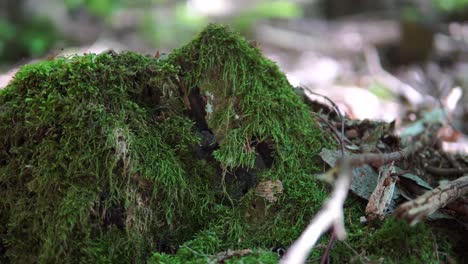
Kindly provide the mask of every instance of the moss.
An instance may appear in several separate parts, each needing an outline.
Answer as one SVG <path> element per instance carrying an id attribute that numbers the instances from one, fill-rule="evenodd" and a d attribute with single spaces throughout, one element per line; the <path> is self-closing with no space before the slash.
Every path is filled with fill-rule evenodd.
<path id="1" fill-rule="evenodd" d="M 182 244 L 208 255 L 230 248 L 267 248 L 290 243 L 302 230 L 325 196 L 324 190 L 312 179 L 312 173 L 317 171 L 317 154 L 324 142 L 307 109 L 275 64 L 264 58 L 258 50 L 241 37 L 222 26 L 210 25 L 192 42 L 171 54 L 167 59 L 147 57 L 132 52 L 117 54 L 112 52 L 60 58 L 22 67 L 13 80 L 0 94 L 0 175 L 1 239 L 5 242 L 6 258 L 13 263 L 86 262 L 113 263 L 144 262 L 152 252 L 173 252 Z M 282 180 L 284 191 L 277 202 L 271 203 L 258 196 L 253 189 L 259 180 Z M 197 115 L 193 100 L 202 96 L 204 101 L 202 115 Z M 211 150 L 204 150 L 205 133 L 212 133 L 214 142 Z M 206 153 L 200 157 L 200 147 Z"/>
<path id="2" fill-rule="evenodd" d="M 453 259 L 452 247 L 447 236 L 437 230 L 427 223 L 420 223 L 412 228 L 406 221 L 400 220 L 390 217 L 379 223 L 375 223 L 372 225 L 361 225 L 358 218 L 364 214 L 364 206 L 356 197 L 351 197 L 347 202 L 346 208 L 348 236 L 345 242 L 337 241 L 331 255 L 333 262 L 339 263 L 345 261 L 352 263 L 365 263 L 375 261 L 381 263 L 433 263 L 448 262 L 447 256 Z"/>
<path id="3" fill-rule="evenodd" d="M 93 259 L 99 254 L 108 256 L 107 250 L 115 250 L 115 258 L 122 262 L 144 260 L 148 251 L 155 248 L 155 242 L 174 236 L 181 240 L 186 232 L 189 237 L 191 228 L 196 230 L 202 223 L 198 216 L 209 210 L 204 205 L 214 201 L 214 195 L 208 191 L 210 170 L 204 168 L 203 162 L 196 160 L 191 149 L 200 140 L 192 131 L 193 121 L 182 115 L 183 107 L 175 87 L 170 85 L 174 67 L 159 61 L 132 53 L 117 54 L 105 53 L 100 55 L 91 54 L 81 57 L 61 58 L 23 67 L 12 82 L 1 94 L 0 129 L 1 159 L 0 174 L 2 218 L 8 218 L 8 227 L 4 236 L 8 246 L 6 254 L 12 262 L 74 262 L 74 258 Z M 195 188 L 188 189 L 189 184 L 194 184 Z M 164 120 L 157 119 L 163 114 Z"/>
<path id="4" fill-rule="evenodd" d="M 149 259 L 148 264 L 154 264 L 158 263 L 163 264 L 181 264 L 188 263 L 192 264 L 203 263 L 219 263 L 217 255 L 206 255 L 193 251 L 181 249 L 182 254 L 172 255 L 156 253 Z M 279 256 L 275 253 L 258 250 L 253 250 L 252 253 L 247 254 L 243 256 L 236 256 L 228 257 L 224 258 L 220 257 L 219 258 L 223 259 L 220 263 L 235 264 L 250 263 L 254 263 L 271 264 L 279 262 Z"/>
<path id="5" fill-rule="evenodd" d="M 326 192 L 311 176 L 317 171 L 317 153 L 325 144 L 306 107 L 276 65 L 263 57 L 259 50 L 237 34 L 229 31 L 224 26 L 210 25 L 189 44 L 171 53 L 169 60 L 181 67 L 181 85 L 189 91 L 197 90 L 205 99 L 206 122 L 217 138 L 220 146 L 213 154 L 215 159 L 220 162 L 222 168 L 231 172 L 240 167 L 248 169 L 254 168 L 258 162 L 260 144 L 263 143 L 271 147 L 272 163 L 267 169 L 256 171 L 257 180 L 281 180 L 284 187 L 284 194 L 276 205 L 270 204 L 262 208 L 263 212 L 253 209 L 253 214 L 263 214 L 262 221 L 251 228 L 240 218 L 239 224 L 231 227 L 233 246 L 272 245 L 287 244 L 297 237 L 323 200 Z M 255 206 L 255 195 L 246 194 L 240 202 L 240 217 Z M 239 243 L 233 241 L 244 241 Z"/>

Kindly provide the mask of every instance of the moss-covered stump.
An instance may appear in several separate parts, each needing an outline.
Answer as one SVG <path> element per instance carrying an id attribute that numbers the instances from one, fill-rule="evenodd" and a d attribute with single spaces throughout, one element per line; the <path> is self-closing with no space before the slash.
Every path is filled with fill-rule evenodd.
<path id="1" fill-rule="evenodd" d="M 173 253 L 179 248 L 180 254 L 205 256 L 230 249 L 256 248 L 261 249 L 286 245 L 296 238 L 323 200 L 325 193 L 311 177 L 317 170 L 317 153 L 325 144 L 307 109 L 276 65 L 263 57 L 259 51 L 245 40 L 222 26 L 210 25 L 194 41 L 163 58 L 148 57 L 132 53 L 108 53 L 60 58 L 22 67 L 13 80 L 0 94 L 0 237 L 2 241 L 2 260 L 14 263 L 143 263 L 155 252 Z M 271 253 L 259 253 L 261 258 L 272 259 Z"/>

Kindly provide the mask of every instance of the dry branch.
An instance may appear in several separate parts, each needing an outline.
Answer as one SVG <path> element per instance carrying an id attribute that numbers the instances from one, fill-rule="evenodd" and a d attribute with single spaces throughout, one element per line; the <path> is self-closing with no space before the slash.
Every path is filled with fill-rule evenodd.
<path id="1" fill-rule="evenodd" d="M 346 199 L 351 180 L 350 175 L 344 173 L 351 171 L 349 170 L 342 170 L 336 180 L 333 192 L 331 196 L 306 229 L 301 235 L 293 244 L 289 249 L 284 257 L 281 261 L 282 264 L 289 264 L 304 263 L 310 250 L 312 249 L 319 238 L 331 227 L 333 227 L 337 238 L 343 240 L 346 236 L 346 232 L 344 226 L 344 220 L 343 205 Z"/>
<path id="2" fill-rule="evenodd" d="M 468 173 L 468 168 L 438 168 L 430 166 L 428 166 L 424 169 L 428 172 L 439 176 L 446 176 L 459 177 L 466 173 Z"/>
<path id="3" fill-rule="evenodd" d="M 430 125 L 421 136 L 419 140 L 408 146 L 399 151 L 387 153 L 379 154 L 374 153 L 356 154 L 349 156 L 345 157 L 345 162 L 351 166 L 356 166 L 364 164 L 371 164 L 375 166 L 375 167 L 379 167 L 384 164 L 404 158 L 405 158 L 422 149 L 426 146 L 432 141 L 434 144 L 434 136 L 441 125 Z"/>
<path id="4" fill-rule="evenodd" d="M 425 193 L 419 197 L 411 201 L 406 202 L 398 207 L 395 213 L 398 217 L 406 219 L 410 222 L 411 225 L 414 225 L 439 209 L 444 207 L 451 202 L 467 194 L 468 192 L 468 174 L 462 177 L 450 182 L 447 184 L 434 189 Z"/>

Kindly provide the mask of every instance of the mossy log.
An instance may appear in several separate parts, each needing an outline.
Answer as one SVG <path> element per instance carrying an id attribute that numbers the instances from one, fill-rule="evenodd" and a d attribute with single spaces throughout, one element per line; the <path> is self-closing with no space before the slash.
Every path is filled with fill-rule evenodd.
<path id="1" fill-rule="evenodd" d="M 143 263 L 154 252 L 174 253 L 178 246 L 197 237 L 204 237 L 203 243 L 191 243 L 191 250 L 208 254 L 236 248 L 267 248 L 290 243 L 300 232 L 324 198 L 325 193 L 311 177 L 317 170 L 317 152 L 326 145 L 306 106 L 274 63 L 264 58 L 257 48 L 224 26 L 210 25 L 191 42 L 167 56 L 156 58 L 129 52 L 119 54 L 112 52 L 58 58 L 22 67 L 13 80 L 0 94 L 0 235 L 3 242 L 4 258 L 13 263 Z M 255 188 L 260 182 L 271 182 L 267 195 Z"/>

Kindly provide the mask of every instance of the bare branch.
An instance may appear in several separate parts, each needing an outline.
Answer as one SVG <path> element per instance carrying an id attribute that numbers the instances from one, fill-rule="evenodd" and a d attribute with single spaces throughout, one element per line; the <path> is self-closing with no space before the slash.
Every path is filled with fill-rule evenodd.
<path id="1" fill-rule="evenodd" d="M 439 176 L 448 176 L 459 177 L 463 175 L 464 173 L 468 173 L 468 168 L 438 168 L 430 166 L 428 166 L 424 169 L 428 172 Z"/>
<path id="2" fill-rule="evenodd" d="M 450 182 L 447 184 L 434 189 L 425 193 L 419 197 L 411 201 L 409 201 L 399 206 L 395 212 L 397 217 L 407 219 L 411 225 L 414 225 L 434 212 L 468 193 L 468 174 L 462 177 Z"/>
<path id="3" fill-rule="evenodd" d="M 318 213 L 306 229 L 302 234 L 287 251 L 285 256 L 280 262 L 284 264 L 289 264 L 304 263 L 310 250 L 312 249 L 318 240 L 330 227 L 334 227 L 335 233 L 338 239 L 343 240 L 346 236 L 344 225 L 344 220 L 343 205 L 347 196 L 351 181 L 350 175 L 344 174 L 351 171 L 342 169 L 336 181 L 333 192 L 330 198 Z"/>
<path id="4" fill-rule="evenodd" d="M 374 153 L 356 154 L 349 156 L 345 157 L 344 161 L 351 166 L 355 166 L 363 164 L 371 164 L 375 166 L 375 167 L 379 167 L 384 164 L 404 158 L 406 158 L 416 152 L 422 149 L 426 146 L 431 143 L 435 143 L 434 136 L 438 130 L 440 126 L 439 124 L 434 124 L 428 126 L 424 133 L 422 134 L 420 139 L 413 144 L 406 147 L 399 151 L 388 153 L 378 154 Z"/>

